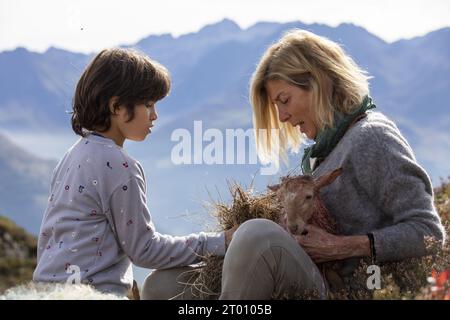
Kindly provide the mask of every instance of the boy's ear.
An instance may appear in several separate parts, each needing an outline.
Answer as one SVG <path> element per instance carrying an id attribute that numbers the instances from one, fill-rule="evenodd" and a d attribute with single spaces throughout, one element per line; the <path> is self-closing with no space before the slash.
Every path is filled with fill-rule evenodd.
<path id="1" fill-rule="evenodd" d="M 323 187 L 332 183 L 337 177 L 341 175 L 343 170 L 342 168 L 338 168 L 329 173 L 326 174 L 316 179 L 314 183 L 314 190 L 317 191 L 318 191 Z"/>
<path id="2" fill-rule="evenodd" d="M 112 115 L 117 115 L 117 111 L 119 107 L 119 106 L 115 108 L 114 107 L 116 104 L 119 98 L 116 96 L 112 96 L 114 97 L 111 97 L 108 103 L 108 107 Z"/>
<path id="3" fill-rule="evenodd" d="M 273 191 L 274 192 L 278 191 L 281 185 L 280 184 L 276 184 L 274 185 L 269 185 L 267 186 L 269 190 Z"/>

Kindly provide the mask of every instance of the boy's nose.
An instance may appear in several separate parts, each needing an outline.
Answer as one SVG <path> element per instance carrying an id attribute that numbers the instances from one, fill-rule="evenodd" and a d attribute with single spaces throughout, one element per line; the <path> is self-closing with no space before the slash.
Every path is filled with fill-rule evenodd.
<path id="1" fill-rule="evenodd" d="M 153 110 L 150 114 L 150 119 L 151 121 L 155 121 L 158 117 L 158 115 L 156 111 L 157 110 Z"/>

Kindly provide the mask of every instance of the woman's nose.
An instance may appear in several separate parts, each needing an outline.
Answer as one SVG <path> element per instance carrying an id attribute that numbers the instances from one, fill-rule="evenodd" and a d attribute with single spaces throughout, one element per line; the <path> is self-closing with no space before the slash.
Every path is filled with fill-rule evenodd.
<path id="1" fill-rule="evenodd" d="M 278 108 L 279 118 L 280 122 L 285 122 L 289 119 L 290 115 L 282 108 Z"/>

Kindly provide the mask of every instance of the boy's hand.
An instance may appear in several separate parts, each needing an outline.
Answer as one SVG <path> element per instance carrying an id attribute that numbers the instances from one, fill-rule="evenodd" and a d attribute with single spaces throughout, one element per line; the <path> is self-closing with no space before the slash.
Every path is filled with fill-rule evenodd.
<path id="1" fill-rule="evenodd" d="M 287 227 L 287 216 L 286 212 L 283 212 L 281 217 L 278 223 L 283 229 L 289 233 L 290 233 L 289 229 Z"/>
<path id="2" fill-rule="evenodd" d="M 239 226 L 238 224 L 230 229 L 224 231 L 225 235 L 225 248 L 227 251 L 228 246 L 232 239 L 234 233 Z"/>

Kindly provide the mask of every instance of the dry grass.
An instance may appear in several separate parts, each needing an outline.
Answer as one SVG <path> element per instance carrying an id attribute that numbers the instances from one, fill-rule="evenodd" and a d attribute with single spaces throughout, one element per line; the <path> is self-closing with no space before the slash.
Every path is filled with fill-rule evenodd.
<path id="1" fill-rule="evenodd" d="M 379 264 L 381 271 L 381 290 L 368 290 L 366 284 L 368 275 L 366 271 L 370 262 L 362 258 L 359 266 L 354 272 L 351 284 L 344 290 L 337 292 L 330 292 L 329 299 L 450 299 L 450 240 L 443 248 L 431 239 L 425 239 L 429 254 L 421 258 L 408 259 L 398 262 L 392 262 Z M 280 209 L 278 202 L 273 193 L 255 195 L 235 183 L 229 187 L 232 197 L 231 205 L 221 202 L 213 202 L 209 208 L 209 212 L 218 219 L 220 230 L 225 230 L 254 218 L 265 218 L 278 222 Z M 221 290 L 221 276 L 223 259 L 215 256 L 203 257 L 204 267 L 193 270 L 191 288 L 193 293 L 201 299 L 217 299 Z M 435 189 L 435 204 L 449 236 L 450 232 L 450 181 L 442 181 L 441 187 Z M 317 295 L 314 291 L 309 292 L 300 292 L 294 296 L 290 295 L 272 297 L 276 299 L 316 299 Z"/>

